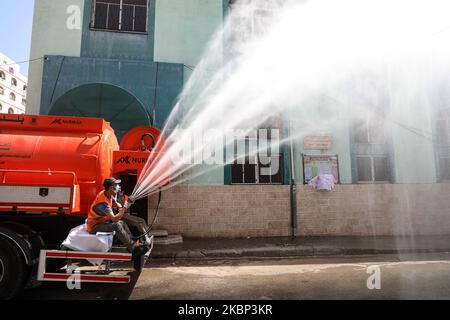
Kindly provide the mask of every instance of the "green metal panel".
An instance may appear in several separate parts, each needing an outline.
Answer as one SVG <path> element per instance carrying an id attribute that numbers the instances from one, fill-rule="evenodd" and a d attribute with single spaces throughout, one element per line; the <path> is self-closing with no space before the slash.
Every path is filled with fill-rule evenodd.
<path id="1" fill-rule="evenodd" d="M 140 101 L 133 95 L 120 87 L 109 84 L 101 83 L 95 83 L 93 84 L 88 84 L 77 87 L 67 92 L 56 101 L 51 108 L 49 114 L 54 115 L 70 116 L 93 117 L 103 118 L 110 123 L 114 129 L 119 141 L 127 131 L 138 126 L 145 125 L 152 125 L 152 121 L 150 116 Z"/>
<path id="2" fill-rule="evenodd" d="M 86 84 L 103 83 L 111 84 L 126 90 L 140 101 L 149 115 L 155 114 L 154 125 L 158 128 L 162 128 L 168 116 L 176 102 L 183 85 L 183 65 L 179 64 L 158 63 L 150 62 L 125 61 L 109 59 L 47 56 L 44 64 L 41 101 L 41 114 L 47 114 L 56 101 L 70 90 Z"/>

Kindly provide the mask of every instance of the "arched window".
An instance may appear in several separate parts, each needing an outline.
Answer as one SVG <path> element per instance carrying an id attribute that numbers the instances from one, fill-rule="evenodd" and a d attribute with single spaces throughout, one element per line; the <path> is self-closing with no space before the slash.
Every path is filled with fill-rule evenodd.
<path id="1" fill-rule="evenodd" d="M 27 89 L 27 85 L 24 85 L 23 87 L 23 91 L 26 91 Z"/>
<path id="2" fill-rule="evenodd" d="M 4 88 L 2 87 L 0 87 L 0 95 L 4 95 Z"/>
<path id="3" fill-rule="evenodd" d="M 10 97 L 9 95 L 10 100 L 15 101 L 16 101 L 16 97 L 14 93 L 10 93 Z"/>
<path id="4" fill-rule="evenodd" d="M 17 80 L 14 78 L 12 78 L 11 81 L 11 85 L 13 86 L 17 86 Z"/>
<path id="5" fill-rule="evenodd" d="M 14 112 L 13 108 L 9 108 L 8 110 L 8 114 L 14 114 Z"/>
<path id="6" fill-rule="evenodd" d="M 2 71 L 0 71 L 0 78 L 1 80 L 5 80 L 6 77 L 4 72 Z"/>

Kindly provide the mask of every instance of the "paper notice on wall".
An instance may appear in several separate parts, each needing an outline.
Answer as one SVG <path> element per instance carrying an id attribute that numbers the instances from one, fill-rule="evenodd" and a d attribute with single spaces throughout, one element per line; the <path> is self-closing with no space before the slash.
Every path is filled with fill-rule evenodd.
<path id="1" fill-rule="evenodd" d="M 327 150 L 331 149 L 332 145 L 332 136 L 327 134 L 322 134 L 320 135 L 309 135 L 305 137 L 304 138 L 304 149 L 307 150 Z"/>
<path id="2" fill-rule="evenodd" d="M 338 155 L 303 155 L 304 180 L 304 184 L 308 184 L 311 180 L 319 175 L 332 175 L 335 179 L 335 183 L 339 183 L 339 170 Z"/>

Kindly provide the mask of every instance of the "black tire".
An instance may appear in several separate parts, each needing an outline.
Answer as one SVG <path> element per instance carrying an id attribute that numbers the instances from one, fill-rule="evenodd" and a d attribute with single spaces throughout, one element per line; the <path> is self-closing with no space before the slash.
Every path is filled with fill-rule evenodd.
<path id="1" fill-rule="evenodd" d="M 137 272 L 141 272 L 145 264 L 145 260 L 146 260 L 144 255 L 137 255 L 133 256 L 133 262 L 134 268 Z"/>
<path id="2" fill-rule="evenodd" d="M 23 289 L 27 274 L 27 267 L 23 258 L 18 250 L 13 243 L 3 238 L 0 238 L 0 300 L 9 300 L 15 298 Z"/>

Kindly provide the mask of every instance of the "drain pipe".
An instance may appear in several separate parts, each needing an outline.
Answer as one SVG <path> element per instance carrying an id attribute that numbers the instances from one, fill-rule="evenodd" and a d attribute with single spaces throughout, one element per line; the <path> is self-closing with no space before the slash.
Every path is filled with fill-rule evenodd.
<path id="1" fill-rule="evenodd" d="M 291 138 L 290 141 L 290 168 L 291 173 L 290 194 L 290 198 L 291 220 L 291 225 L 292 237 L 294 240 L 297 236 L 297 187 L 295 179 L 295 175 L 294 152 L 294 147 L 291 133 L 292 133 L 291 125 L 291 121 L 289 121 L 289 134 Z"/>

